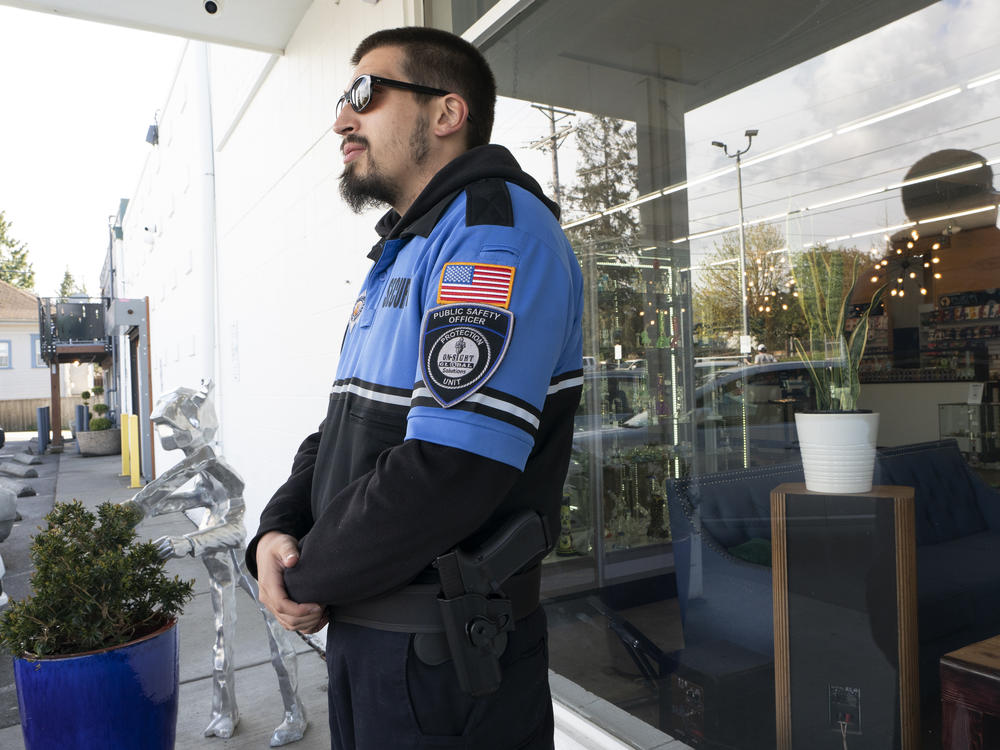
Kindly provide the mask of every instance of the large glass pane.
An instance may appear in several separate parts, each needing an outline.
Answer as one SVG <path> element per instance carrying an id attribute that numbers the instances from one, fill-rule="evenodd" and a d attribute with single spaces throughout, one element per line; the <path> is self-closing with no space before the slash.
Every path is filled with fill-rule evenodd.
<path id="1" fill-rule="evenodd" d="M 990 442 L 988 419 L 957 426 L 939 415 L 939 405 L 1000 401 L 1000 238 L 993 170 L 1000 161 L 1000 6 L 987 0 L 759 3 L 540 0 L 523 7 L 482 44 L 503 93 L 495 134 L 557 198 L 586 282 L 584 386 L 562 512 L 563 533 L 543 575 L 554 670 L 661 732 L 709 747 L 774 748 L 777 728 L 771 490 L 803 480 L 794 415 L 814 407 L 829 387 L 811 376 L 843 358 L 843 343 L 869 314 L 858 406 L 881 412 L 875 484 L 915 486 L 920 606 L 919 676 L 924 736 L 937 736 L 937 661 L 946 650 L 1000 631 L 995 583 L 972 586 L 984 565 L 999 566 L 966 537 L 1000 532 L 989 525 L 1000 495 L 953 491 L 955 477 L 971 486 L 1000 478 L 995 454 L 973 448 Z M 791 602 L 795 611 L 826 612 L 850 643 L 874 644 L 887 629 L 868 580 L 856 580 L 852 595 L 825 594 L 821 577 L 837 569 L 834 538 L 881 566 L 882 553 L 851 516 L 809 527 L 824 555 L 810 561 L 817 599 Z M 792 720 L 820 721 L 804 730 L 839 744 L 843 705 L 894 706 L 885 675 L 899 675 L 900 657 L 879 641 L 875 657 L 860 665 L 847 649 L 837 671 L 816 676 L 828 689 L 793 703 Z M 898 744 L 910 713 L 862 712 L 873 724 L 844 723 L 851 748 L 877 736 Z M 845 316 L 817 342 L 809 297 L 821 286 Z M 821 655 L 833 634 L 792 639 Z M 961 524 L 935 501 L 943 492 L 967 514 Z M 950 596 L 972 602 L 969 619 L 945 604 Z M 964 436 L 960 446 L 938 441 L 943 431 Z M 811 279 L 809 260 L 823 270 Z"/>
<path id="2" fill-rule="evenodd" d="M 449 30 L 457 34 L 462 34 L 498 2 L 495 0 L 424 0 L 424 20 L 426 25 Z"/>

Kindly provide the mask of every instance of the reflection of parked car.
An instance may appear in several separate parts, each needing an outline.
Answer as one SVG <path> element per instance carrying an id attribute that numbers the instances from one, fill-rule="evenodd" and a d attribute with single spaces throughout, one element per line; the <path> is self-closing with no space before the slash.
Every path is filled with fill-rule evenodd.
<path id="1" fill-rule="evenodd" d="M 0 448 L 2 448 L 5 444 L 5 432 L 2 426 L 0 426 Z"/>
<path id="2" fill-rule="evenodd" d="M 745 386 L 750 403 L 764 403 L 770 400 L 789 398 L 805 403 L 811 400 L 813 388 L 808 366 L 798 359 L 778 362 L 739 366 L 718 370 L 708 376 L 696 392 L 696 408 L 707 407 L 723 398 L 738 399 Z M 813 408 L 803 404 L 800 409 Z"/>
<path id="3" fill-rule="evenodd" d="M 753 464 L 771 463 L 789 459 L 789 452 L 798 447 L 793 413 L 815 407 L 812 381 L 806 364 L 797 360 L 740 366 L 717 371 L 696 390 L 694 418 L 697 429 L 697 447 L 706 454 L 736 454 L 743 457 L 743 428 L 745 415 L 748 456 Z"/>
<path id="4" fill-rule="evenodd" d="M 738 356 L 733 356 L 729 357 L 701 357 L 695 358 L 694 365 L 694 377 L 695 387 L 698 387 L 714 377 L 721 372 L 730 370 L 736 367 L 746 364 L 746 360 Z"/>
<path id="5" fill-rule="evenodd" d="M 717 361 L 700 374 L 701 383 L 695 389 L 694 408 L 685 415 L 679 415 L 681 423 L 690 423 L 695 452 L 711 459 L 713 467 L 719 469 L 743 463 L 744 397 L 745 405 L 747 456 L 752 464 L 764 464 L 791 459 L 798 445 L 793 413 L 815 407 L 812 381 L 807 366 L 797 359 L 771 363 L 718 368 Z M 651 420 L 648 408 L 650 397 L 647 369 L 613 368 L 584 372 L 584 391 L 575 422 L 574 450 L 596 451 L 598 438 L 604 456 L 622 449 L 670 442 L 671 426 L 661 419 Z"/>
<path id="6" fill-rule="evenodd" d="M 639 418 L 649 401 L 648 378 L 645 367 L 629 369 L 619 368 L 585 370 L 583 391 L 575 419 L 574 450 L 585 450 L 593 452 L 598 448 L 593 442 L 600 436 L 604 453 L 625 447 L 634 447 L 649 442 L 646 420 Z"/>
<path id="7" fill-rule="evenodd" d="M 646 402 L 648 395 L 646 369 L 633 369 L 605 368 L 585 371 L 584 384 L 580 407 L 577 412 L 578 423 L 583 419 L 589 423 L 592 416 L 599 418 L 602 423 L 619 424 L 635 415 Z"/>

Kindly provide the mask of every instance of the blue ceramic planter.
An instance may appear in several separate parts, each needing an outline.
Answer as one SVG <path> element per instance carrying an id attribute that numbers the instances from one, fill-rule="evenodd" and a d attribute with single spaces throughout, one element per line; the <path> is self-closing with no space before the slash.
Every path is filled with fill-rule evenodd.
<path id="1" fill-rule="evenodd" d="M 115 648 L 81 655 L 32 661 L 15 657 L 14 665 L 20 715 L 26 750 L 53 750 L 57 748 L 80 750 L 174 750 L 177 723 L 179 667 L 176 621 L 145 638 Z"/>

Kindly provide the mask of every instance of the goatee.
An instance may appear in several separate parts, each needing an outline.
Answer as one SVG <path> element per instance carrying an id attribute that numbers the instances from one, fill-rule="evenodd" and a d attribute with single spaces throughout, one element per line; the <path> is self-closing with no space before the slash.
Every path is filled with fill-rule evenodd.
<path id="1" fill-rule="evenodd" d="M 341 175 L 339 189 L 341 196 L 352 211 L 359 214 L 370 208 L 397 205 L 400 201 L 399 186 L 384 174 L 373 157 L 369 141 L 361 136 L 347 136 L 344 143 L 357 143 L 365 147 L 364 157 L 367 161 L 367 173 L 363 175 L 358 174 L 357 161 L 352 162 L 346 165 Z M 409 138 L 410 158 L 417 167 L 425 162 L 430 152 L 429 123 L 427 117 L 419 117 Z"/>
<path id="2" fill-rule="evenodd" d="M 369 175 L 361 176 L 357 174 L 353 164 L 347 164 L 340 178 L 339 190 L 342 197 L 352 211 L 359 214 L 370 208 L 376 208 L 386 205 L 392 205 L 396 198 L 395 191 L 369 160 Z"/>

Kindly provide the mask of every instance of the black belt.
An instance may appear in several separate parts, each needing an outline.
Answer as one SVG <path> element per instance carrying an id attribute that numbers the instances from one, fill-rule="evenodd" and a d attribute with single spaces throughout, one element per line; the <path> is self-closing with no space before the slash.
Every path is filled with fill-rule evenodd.
<path id="1" fill-rule="evenodd" d="M 354 624 L 380 630 L 409 633 L 444 633 L 444 627 L 437 598 L 442 589 L 439 583 L 417 583 L 383 596 L 335 608 L 333 612 L 332 621 Z M 501 590 L 511 601 L 515 621 L 532 613 L 539 604 L 541 566 L 537 566 L 530 571 L 513 576 L 503 583 Z"/>

